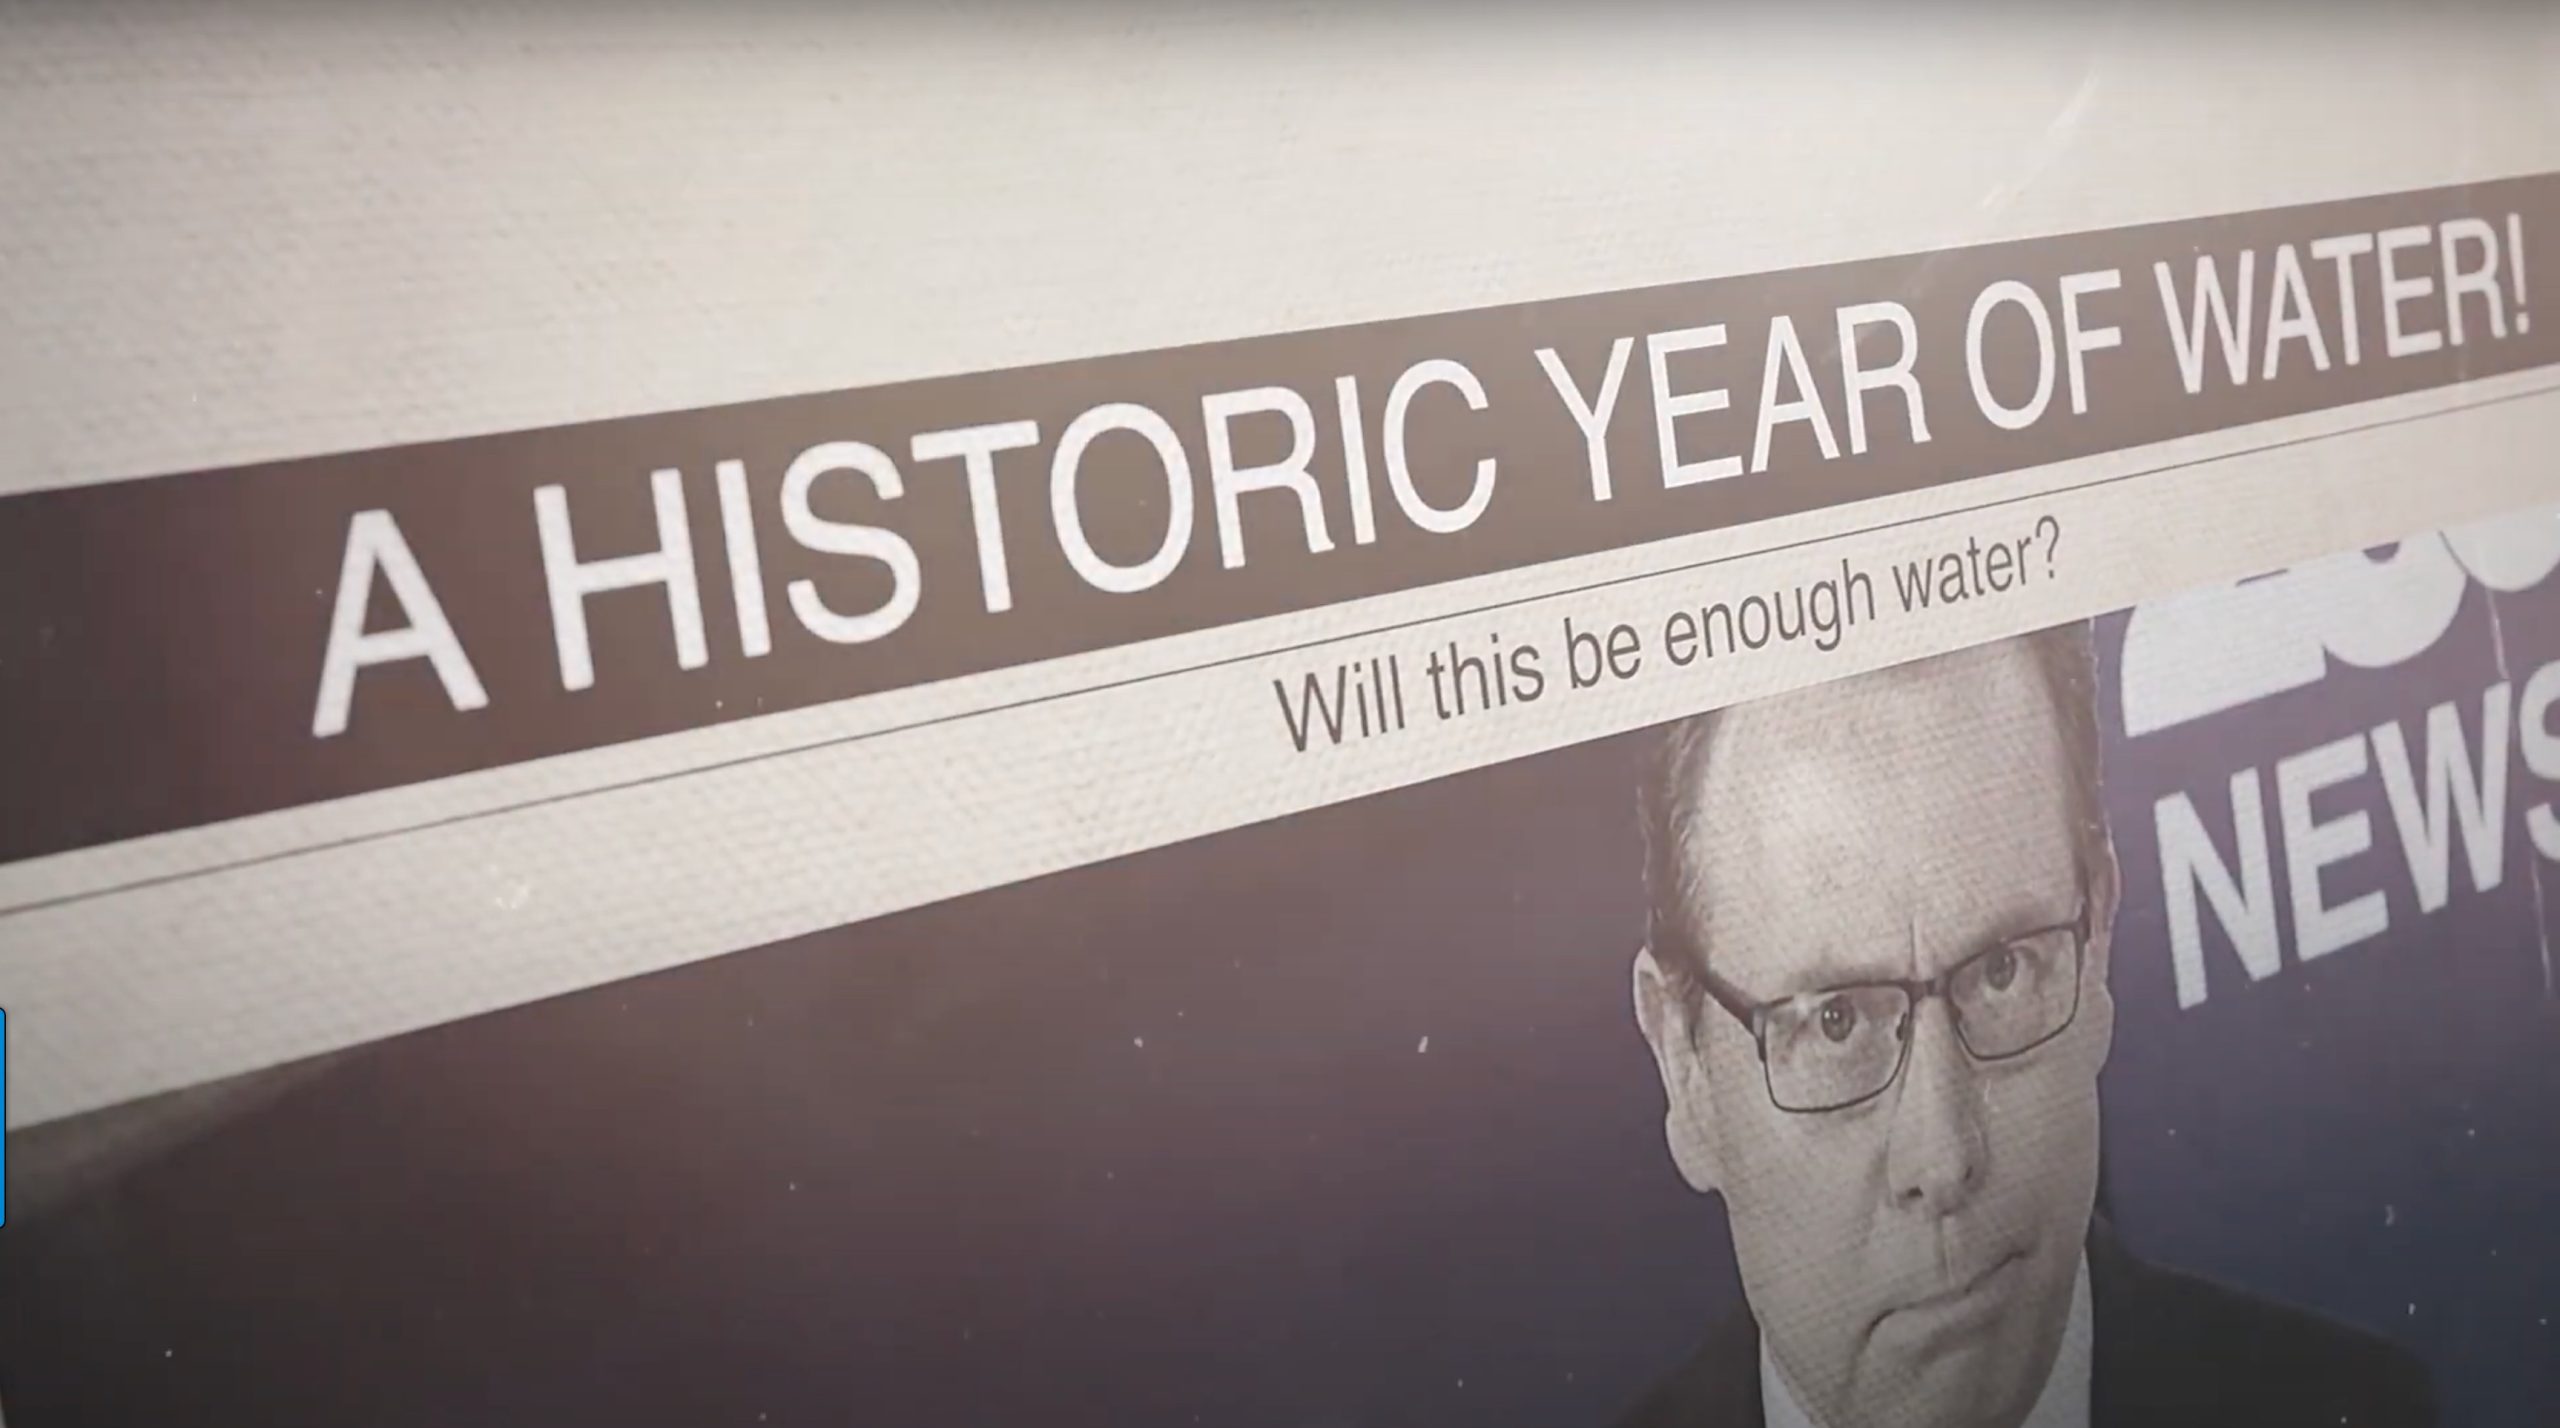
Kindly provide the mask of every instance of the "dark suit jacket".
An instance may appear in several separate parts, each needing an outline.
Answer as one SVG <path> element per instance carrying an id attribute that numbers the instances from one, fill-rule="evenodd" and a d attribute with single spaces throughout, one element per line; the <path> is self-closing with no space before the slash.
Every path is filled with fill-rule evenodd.
<path id="1" fill-rule="evenodd" d="M 2436 1422 L 2432 1387 L 2424 1366 L 2410 1353 L 2369 1334 L 2133 1259 L 2102 1226 L 2093 1226 L 2089 1247 L 2093 1345 L 2091 1428 L 2426 1428 Z M 1745 1312 L 1728 1319 L 1693 1357 L 1622 1420 L 1621 1428 L 1763 1428 L 1757 1327 Z"/>

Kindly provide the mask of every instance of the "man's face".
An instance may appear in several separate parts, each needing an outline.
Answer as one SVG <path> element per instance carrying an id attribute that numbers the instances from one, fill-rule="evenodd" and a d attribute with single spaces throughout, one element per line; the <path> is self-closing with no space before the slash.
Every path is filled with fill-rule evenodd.
<path id="1" fill-rule="evenodd" d="M 2011 643 L 1949 657 L 1911 671 L 1812 690 L 1728 713 L 1707 753 L 1688 853 L 1698 880 L 1696 919 L 1712 970 L 1752 1003 L 1863 981 L 1930 978 L 2013 936 L 2074 921 L 2085 895 L 2094 927 L 2076 1013 L 2062 1035 L 2010 1061 L 1976 1062 L 1960 1044 L 1944 997 L 1920 1002 L 1900 1076 L 1876 1098 L 1843 1110 L 1796 1114 L 1773 1105 L 1751 1033 L 1721 1009 L 1651 978 L 1645 1019 L 1671 1093 L 1668 1131 L 1692 1180 L 1725 1196 L 1747 1295 L 1768 1347 L 1800 1399 L 1832 1428 L 1889 1424 L 2012 1426 L 2034 1401 L 2058 1348 L 2095 1192 L 2098 1134 L 2095 1081 L 2112 1029 L 2103 932 L 2116 896 L 2111 859 L 2083 868 L 2071 774 L 2051 697 L 2024 647 Z"/>

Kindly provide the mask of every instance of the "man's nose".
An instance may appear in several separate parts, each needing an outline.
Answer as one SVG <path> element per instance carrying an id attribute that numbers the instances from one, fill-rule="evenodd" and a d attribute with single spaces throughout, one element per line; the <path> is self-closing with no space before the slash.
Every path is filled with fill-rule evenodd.
<path id="1" fill-rule="evenodd" d="M 1943 1005 L 1934 1001 L 1915 1008 L 1911 1033 L 1913 1040 L 1889 1130 L 1887 1191 L 1897 1208 L 1933 1217 L 1952 1213 L 1971 1197 L 1983 1176 L 1987 1153 L 1978 1080 L 1955 1032 L 1951 1015 Z"/>

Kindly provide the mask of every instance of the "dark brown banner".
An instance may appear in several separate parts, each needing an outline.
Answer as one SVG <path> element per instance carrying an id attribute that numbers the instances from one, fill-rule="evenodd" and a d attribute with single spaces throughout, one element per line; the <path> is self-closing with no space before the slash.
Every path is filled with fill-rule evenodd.
<path id="1" fill-rule="evenodd" d="M 2560 174 L 1826 266 L 20 496 L 0 510 L 0 862 L 18 859 L 1717 528 L 2560 361 L 2560 325 L 2532 323 L 2532 279 L 2554 269 Z"/>

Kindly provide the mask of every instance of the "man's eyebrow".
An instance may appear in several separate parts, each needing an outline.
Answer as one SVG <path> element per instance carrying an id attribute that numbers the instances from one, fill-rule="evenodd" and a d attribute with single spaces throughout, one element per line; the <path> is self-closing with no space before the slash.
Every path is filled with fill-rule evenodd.
<path id="1" fill-rule="evenodd" d="M 1986 946 L 2007 942 L 2035 934 L 2075 925 L 2086 894 L 2076 883 L 2071 893 L 2059 896 L 2049 891 L 2027 894 L 2004 904 L 1983 921 L 1979 941 Z"/>
<path id="2" fill-rule="evenodd" d="M 1782 980 L 1759 986 L 1744 986 L 1727 979 L 1725 984 L 1752 1003 L 1766 1003 L 1860 985 L 1899 984 L 1913 979 L 1911 961 L 1887 940 L 1862 947 L 1828 945 L 1815 949 L 1782 975 Z M 2040 933 L 2073 926 L 2077 919 L 2077 898 L 2057 904 L 2049 893 L 2035 893 L 2004 904 L 1974 924 L 1977 929 L 1954 955 L 1992 948 Z"/>
<path id="3" fill-rule="evenodd" d="M 1789 971 L 1782 983 L 1765 989 L 1751 989 L 1754 1000 L 1766 1002 L 1797 996 L 1816 994 L 1846 986 L 1899 983 L 1909 978 L 1908 958 L 1899 958 L 1880 948 L 1864 952 L 1846 948 L 1825 947 Z"/>

